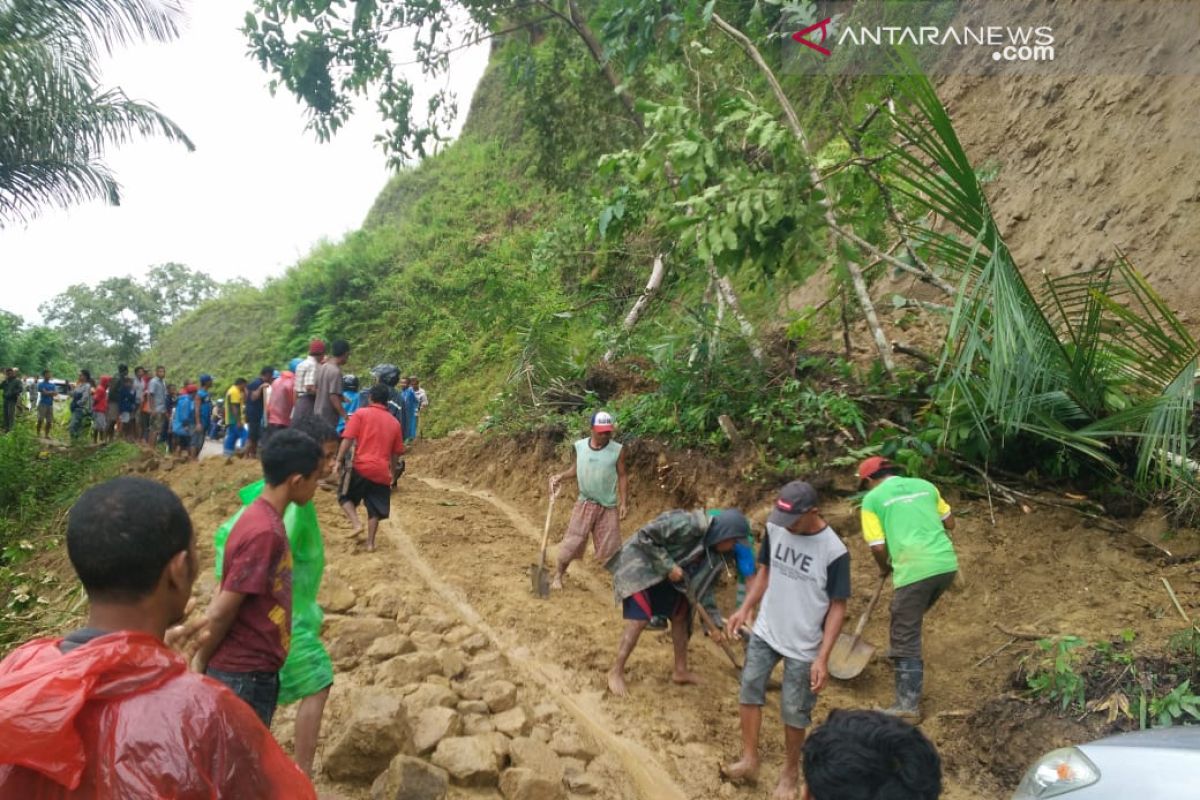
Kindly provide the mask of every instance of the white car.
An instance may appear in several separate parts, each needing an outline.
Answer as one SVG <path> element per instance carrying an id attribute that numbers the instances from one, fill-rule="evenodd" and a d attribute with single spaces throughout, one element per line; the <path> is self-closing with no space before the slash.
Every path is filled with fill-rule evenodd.
<path id="1" fill-rule="evenodd" d="M 1011 800 L 1030 800 L 1063 796 L 1068 800 L 1195 800 L 1200 797 L 1200 726 L 1190 727 L 1183 726 L 1149 730 L 1116 735 L 1081 745 L 1050 751 L 1029 768 Z"/>

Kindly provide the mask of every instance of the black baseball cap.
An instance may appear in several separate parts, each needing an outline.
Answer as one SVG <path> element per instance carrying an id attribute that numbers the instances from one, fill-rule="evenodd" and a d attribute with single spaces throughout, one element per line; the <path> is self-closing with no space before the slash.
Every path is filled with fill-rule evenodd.
<path id="1" fill-rule="evenodd" d="M 774 508 L 768 518 L 768 522 L 785 528 L 789 527 L 802 515 L 816 506 L 818 501 L 818 495 L 816 491 L 809 483 L 802 481 L 792 481 L 782 488 Z"/>

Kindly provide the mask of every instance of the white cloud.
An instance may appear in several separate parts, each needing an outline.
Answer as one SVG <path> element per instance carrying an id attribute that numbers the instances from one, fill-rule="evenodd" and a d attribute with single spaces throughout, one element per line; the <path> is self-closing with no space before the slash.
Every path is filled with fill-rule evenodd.
<path id="1" fill-rule="evenodd" d="M 37 306 L 75 282 L 94 283 L 112 275 L 142 275 L 153 265 L 174 260 L 223 280 L 241 276 L 255 283 L 281 272 L 323 238 L 335 239 L 358 227 L 389 176 L 382 153 L 372 140 L 382 126 L 369 102 L 332 141 L 321 145 L 305 128 L 302 108 L 284 92 L 272 98 L 266 88 L 268 76 L 245 54 L 246 44 L 238 28 L 248 4 L 239 0 L 206 0 L 190 3 L 186 32 L 170 44 L 140 44 L 119 53 L 105 66 L 104 85 L 121 87 L 132 97 L 152 101 L 186 131 L 198 147 L 194 153 L 160 140 L 136 141 L 106 157 L 122 185 L 122 206 L 112 208 L 96 202 L 65 211 L 49 210 L 25 227 L 0 229 L 0 269 L 4 276 L 0 307 L 37 322 Z M 459 95 L 460 125 L 488 58 L 486 43 L 455 53 L 449 81 Z"/>

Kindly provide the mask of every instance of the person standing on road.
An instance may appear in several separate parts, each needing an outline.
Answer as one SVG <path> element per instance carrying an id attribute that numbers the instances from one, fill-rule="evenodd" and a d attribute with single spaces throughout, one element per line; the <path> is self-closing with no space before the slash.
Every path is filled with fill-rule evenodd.
<path id="1" fill-rule="evenodd" d="M 147 394 L 149 398 L 149 427 L 145 438 L 152 448 L 156 446 L 162 436 L 168 411 L 168 388 L 165 382 L 165 367 L 159 364 L 155 371 L 155 375 L 149 382 L 147 389 Z"/>
<path id="2" fill-rule="evenodd" d="M 626 517 L 628 509 L 628 482 L 625 468 L 623 446 L 612 439 L 615 424 L 611 415 L 604 411 L 597 411 L 591 418 L 591 435 L 575 442 L 575 466 L 550 477 L 550 492 L 555 493 L 564 480 L 574 479 L 578 483 L 579 494 L 566 531 L 558 549 L 556 570 L 551 588 L 561 589 L 563 579 L 571 562 L 583 556 L 590 534 L 596 558 L 603 565 L 621 548 L 620 521 Z"/>
<path id="3" fill-rule="evenodd" d="M 320 636 L 324 615 L 317 599 L 325 565 L 324 545 L 314 501 L 300 505 L 289 503 L 282 515 L 292 557 L 292 619 L 290 644 L 285 662 L 279 673 L 278 705 L 289 705 L 299 701 L 294 728 L 294 751 L 296 761 L 305 773 L 312 776 L 322 717 L 334 677 L 333 664 Z M 331 470 L 338 445 L 338 436 L 332 427 L 315 415 L 309 415 L 297 421 L 290 429 L 307 435 L 322 447 L 322 460 L 318 472 L 322 477 Z M 218 528 L 214 538 L 216 578 L 222 580 L 225 549 L 230 533 L 242 515 L 261 495 L 265 487 L 265 479 L 241 488 L 238 494 L 244 507 Z"/>
<path id="4" fill-rule="evenodd" d="M 331 356 L 318 366 L 315 379 L 316 393 L 314 404 L 314 412 L 330 425 L 335 426 L 347 416 L 342 404 L 343 385 L 341 368 L 349 358 L 350 344 L 344 340 L 334 340 L 331 346 Z"/>
<path id="5" fill-rule="evenodd" d="M 317 369 L 324 359 L 325 351 L 325 343 L 321 340 L 315 339 L 310 342 L 308 357 L 299 363 L 294 371 L 295 402 L 291 418 L 296 419 L 314 412 L 316 395 L 316 377 Z"/>
<path id="6" fill-rule="evenodd" d="M 226 392 L 224 407 L 226 431 L 223 447 L 223 454 L 227 459 L 233 457 L 236 453 L 237 445 L 242 433 L 246 387 L 247 383 L 244 378 L 237 378 L 234 383 Z"/>
<path id="7" fill-rule="evenodd" d="M 5 380 L 0 386 L 0 392 L 3 398 L 3 429 L 6 433 L 11 430 L 14 423 L 18 401 L 22 392 L 23 386 L 15 368 L 8 368 L 5 372 Z"/>
<path id="8" fill-rule="evenodd" d="M 97 386 L 93 393 L 92 405 L 93 411 L 93 422 L 92 437 L 94 443 L 103 443 L 110 440 L 110 429 L 107 412 L 108 406 L 108 395 L 111 377 L 103 374 L 100 378 Z"/>
<path id="9" fill-rule="evenodd" d="M 50 437 L 53 420 L 54 399 L 57 393 L 57 386 L 51 381 L 52 375 L 51 370 L 47 369 L 43 373 L 43 380 L 37 384 L 38 397 L 36 431 L 37 435 L 41 435 L 44 426 L 45 436 Z"/>
<path id="10" fill-rule="evenodd" d="M 884 712 L 913 721 L 921 721 L 919 705 L 923 690 L 922 629 L 924 615 L 954 581 L 958 568 L 956 553 L 948 533 L 956 527 L 951 509 L 935 486 L 927 481 L 902 475 L 900 469 L 883 457 L 875 456 L 862 461 L 857 476 L 868 491 L 863 500 L 861 514 L 863 534 L 882 575 L 892 574 L 895 589 L 891 605 L 890 654 L 895 670 L 895 704 Z"/>
<path id="11" fill-rule="evenodd" d="M 279 376 L 272 381 L 270 393 L 267 404 L 267 429 L 264 436 L 263 445 L 275 433 L 290 426 L 294 411 L 295 400 L 294 383 L 295 379 L 294 372 L 291 366 L 299 363 L 294 359 L 289 368 L 282 371 Z"/>
<path id="12" fill-rule="evenodd" d="M 418 437 L 419 433 L 420 417 L 425 411 L 429 404 L 427 392 L 420 385 L 418 376 L 410 376 L 409 380 L 417 405 L 415 413 L 413 430 L 410 438 L 414 440 Z"/>
<path id="13" fill-rule="evenodd" d="M 133 384 L 136 408 L 133 417 L 133 423 L 130 428 L 134 439 L 144 439 L 149 421 L 148 391 L 149 377 L 148 371 L 142 366 L 135 367 Z"/>
<path id="14" fill-rule="evenodd" d="M 257 458 L 258 445 L 262 437 L 267 393 L 275 372 L 274 367 L 266 366 L 261 369 L 259 375 L 246 386 L 245 405 L 245 411 L 248 430 L 248 437 L 247 446 L 244 454 L 246 458 Z"/>
<path id="15" fill-rule="evenodd" d="M 75 387 L 71 393 L 70 407 L 71 415 L 68 430 L 72 440 L 76 439 L 85 432 L 83 427 L 85 420 L 90 424 L 92 417 L 92 394 L 94 390 L 89 370 L 81 370 Z"/>
<path id="16" fill-rule="evenodd" d="M 357 411 L 349 419 L 343 432 L 335 466 L 341 479 L 338 500 L 353 528 L 353 536 L 362 531 L 362 523 L 356 509 L 360 502 L 364 504 L 368 515 L 366 548 L 368 552 L 374 551 L 378 521 L 389 518 L 391 486 L 397 471 L 397 458 L 405 452 L 401 426 L 387 410 L 389 390 L 385 383 L 377 383 L 370 389 L 368 406 Z M 345 463 L 345 458 L 352 442 L 354 446 L 354 454 L 349 469 Z"/>
<path id="17" fill-rule="evenodd" d="M 828 680 L 828 659 L 843 625 L 850 588 L 850 557 L 845 545 L 820 514 L 817 491 L 807 482 L 794 481 L 784 486 L 768 519 L 758 558 L 759 566 L 740 608 L 726 621 L 726 635 L 735 636 L 761 602 L 746 653 L 739 696 L 742 743 L 741 759 L 721 770 L 727 779 L 756 782 L 759 768 L 758 743 L 769 675 L 781 659 L 784 663 L 780 712 L 785 728 L 785 759 L 774 798 L 793 798 L 799 785 L 801 751 L 816 699 Z"/>

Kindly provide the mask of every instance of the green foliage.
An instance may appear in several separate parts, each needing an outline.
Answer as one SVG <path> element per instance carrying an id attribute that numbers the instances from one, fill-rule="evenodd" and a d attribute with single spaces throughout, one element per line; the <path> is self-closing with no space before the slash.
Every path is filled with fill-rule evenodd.
<path id="1" fill-rule="evenodd" d="M 1192 691 L 1193 682 L 1200 679 L 1197 660 L 1199 638 L 1194 627 L 1172 638 L 1171 655 L 1158 657 L 1137 652 L 1134 647 L 1136 633 L 1128 628 L 1115 640 L 1090 642 L 1076 636 L 1065 636 L 1037 641 L 1035 652 L 1023 659 L 1021 668 L 1031 696 L 1040 701 L 1056 705 L 1063 713 L 1105 713 L 1109 723 L 1120 726 L 1159 727 L 1200 722 L 1200 697 Z M 1186 657 L 1182 662 L 1176 657 L 1181 653 Z"/>
<path id="2" fill-rule="evenodd" d="M 397 0 L 319 0 L 254 0 L 253 11 L 247 12 L 243 28 L 251 54 L 272 77 L 268 83 L 272 93 L 283 87 L 301 101 L 309 115 L 308 127 L 323 141 L 330 139 L 352 115 L 357 101 L 371 93 L 386 130 L 375 138 L 396 168 L 414 156 L 425 156 L 445 139 L 445 131 L 457 114 L 456 98 L 447 88 L 439 89 L 427 100 L 424 121 L 414 109 L 415 88 L 393 56 L 396 45 L 391 36 L 400 30 L 412 35 L 409 43 L 424 76 L 437 77 L 447 72 L 450 53 L 464 43 L 483 37 L 502 10 L 514 15 L 521 12 L 505 3 L 483 0 L 404 2 Z"/>
<path id="3" fill-rule="evenodd" d="M 52 577 L 32 569 L 28 561 L 44 546 L 60 546 L 64 511 L 89 484 L 109 477 L 138 451 L 132 445 L 117 443 L 99 448 L 44 448 L 35 437 L 30 419 L 22 419 L 12 432 L 0 436 L 0 652 L 29 635 L 36 628 Z"/>
<path id="4" fill-rule="evenodd" d="M 66 359 L 63 339 L 57 331 L 43 326 L 26 326 L 18 315 L 0 310 L 0 368 L 17 367 L 23 375 L 40 375 L 43 370 L 49 368 L 56 375 L 69 375 L 73 367 Z"/>
<path id="5" fill-rule="evenodd" d="M 1054 640 L 1041 640 L 1037 641 L 1038 658 L 1029 670 L 1027 681 L 1032 694 L 1056 703 L 1063 711 L 1072 708 L 1083 712 L 1085 705 L 1086 683 L 1078 669 L 1086 652 L 1086 640 L 1075 636 L 1065 636 Z"/>
<path id="6" fill-rule="evenodd" d="M 29 219 L 47 205 L 69 206 L 89 199 L 102 199 L 115 206 L 120 200 L 119 184 L 102 160 L 104 149 L 138 137 L 161 136 L 194 149 L 184 132 L 151 104 L 129 99 L 119 88 L 105 89 L 99 86 L 99 55 L 141 38 L 165 42 L 177 36 L 180 10 L 173 0 L 24 0 L 0 4 L 0 225 Z"/>
<path id="7" fill-rule="evenodd" d="M 218 390 L 225 388 L 238 377 L 252 378 L 262 366 L 271 365 L 281 369 L 294 354 L 285 346 L 288 330 L 280 319 L 279 292 L 269 287 L 265 290 L 249 288 L 228 292 L 203 304 L 182 317 L 160 336 L 152 349 L 141 357 L 146 366 L 164 365 L 167 369 L 167 382 L 180 385 L 206 372 L 213 375 Z"/>
<path id="8" fill-rule="evenodd" d="M 944 351 L 936 400 L 953 431 L 969 423 L 984 442 L 1001 447 L 1033 443 L 1032 451 L 1050 445 L 1073 452 L 1071 458 L 1133 476 L 1143 491 L 1165 489 L 1178 505 L 1195 505 L 1199 488 L 1185 460 L 1193 444 L 1194 385 L 1200 366 L 1200 346 L 1163 300 L 1124 258 L 1099 270 L 1046 281 L 1045 291 L 1037 294 L 1024 279 L 1004 241 L 973 168 L 931 83 L 916 73 L 896 80 L 900 109 L 892 118 L 904 144 L 894 146 L 888 176 L 896 191 L 949 226 L 935 230 L 920 223 L 909 224 L 908 233 L 932 259 L 956 272 L 960 287 Z"/>
<path id="9" fill-rule="evenodd" d="M 118 363 L 133 365 L 142 352 L 154 345 L 169 325 L 183 314 L 219 294 L 223 288 L 207 275 L 175 262 L 152 267 L 142 281 L 131 276 L 107 278 L 95 285 L 75 284 L 39 307 L 40 312 L 65 344 L 65 359 L 79 368 L 90 368 L 95 376 L 103 372 L 114 372 Z M 226 288 L 230 291 L 240 288 L 236 283 Z"/>

